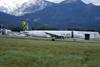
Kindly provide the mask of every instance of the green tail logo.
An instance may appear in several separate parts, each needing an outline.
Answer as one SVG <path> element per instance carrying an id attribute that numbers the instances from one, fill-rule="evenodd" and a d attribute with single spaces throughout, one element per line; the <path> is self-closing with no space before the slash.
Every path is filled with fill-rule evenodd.
<path id="1" fill-rule="evenodd" d="M 22 21 L 23 30 L 29 30 L 29 28 L 28 24 L 24 21 Z"/>

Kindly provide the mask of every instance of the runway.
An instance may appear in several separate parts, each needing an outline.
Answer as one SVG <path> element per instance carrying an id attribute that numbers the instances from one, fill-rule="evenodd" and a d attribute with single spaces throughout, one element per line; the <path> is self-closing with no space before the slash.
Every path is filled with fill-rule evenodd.
<path id="1" fill-rule="evenodd" d="M 0 38 L 4 38 L 15 39 L 28 40 L 34 40 L 41 41 L 45 41 L 58 42 L 65 42 L 78 43 L 87 43 L 96 44 L 100 44 L 100 43 L 96 42 L 91 42 L 80 40 L 74 40 L 76 41 L 72 40 L 74 41 L 69 41 L 62 39 L 55 39 L 57 40 L 53 41 L 52 40 L 47 38 L 43 39 L 39 38 L 36 38 L 32 37 L 34 38 L 30 38 L 18 37 L 0 37 Z"/>

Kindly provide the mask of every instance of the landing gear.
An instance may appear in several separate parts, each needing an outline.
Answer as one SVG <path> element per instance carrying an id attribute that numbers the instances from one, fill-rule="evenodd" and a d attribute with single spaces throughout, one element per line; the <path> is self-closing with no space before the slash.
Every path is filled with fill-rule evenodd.
<path id="1" fill-rule="evenodd" d="M 52 37 L 52 41 L 55 41 L 55 37 Z"/>
<path id="2" fill-rule="evenodd" d="M 55 41 L 55 39 L 52 39 L 52 41 Z"/>

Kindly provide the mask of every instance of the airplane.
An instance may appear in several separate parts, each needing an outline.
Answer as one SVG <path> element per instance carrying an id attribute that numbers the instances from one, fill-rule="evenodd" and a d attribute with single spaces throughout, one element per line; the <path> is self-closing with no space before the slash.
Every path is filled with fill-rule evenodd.
<path id="1" fill-rule="evenodd" d="M 55 41 L 55 39 L 65 39 L 65 38 L 80 38 L 80 37 L 83 37 L 83 34 L 81 32 L 77 32 L 77 31 L 52 31 L 53 30 L 45 31 L 45 30 L 32 30 L 32 31 L 29 31 L 27 30 L 28 28 L 26 28 L 26 30 L 25 30 L 25 27 L 24 28 L 25 31 L 20 31 L 20 33 L 26 34 L 31 36 L 35 36 L 35 37 L 49 37 L 49 38 L 52 38 L 52 41 Z M 25 23 L 23 23 L 24 21 L 22 21 L 22 26 L 25 26 Z M 24 25 L 23 24 L 24 24 Z"/>
<path id="2" fill-rule="evenodd" d="M 73 31 L 47 31 L 43 30 L 45 31 L 38 30 L 35 30 L 31 31 L 22 31 L 19 33 L 27 34 L 31 36 L 39 37 L 43 37 L 52 38 L 52 41 L 55 41 L 55 39 L 59 39 L 72 38 L 79 38 L 83 37 L 83 34 L 79 32 L 75 31 L 71 32 Z"/>

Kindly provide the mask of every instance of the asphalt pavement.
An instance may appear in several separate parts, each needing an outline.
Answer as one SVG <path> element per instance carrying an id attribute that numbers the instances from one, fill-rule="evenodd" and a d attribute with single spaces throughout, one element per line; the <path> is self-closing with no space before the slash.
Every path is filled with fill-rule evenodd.
<path id="1" fill-rule="evenodd" d="M 0 37 L 0 38 L 4 38 L 15 39 L 27 40 L 31 40 L 44 41 L 52 41 L 52 39 L 51 39 L 46 38 L 48 39 L 44 38 L 46 39 L 36 38 L 32 37 L 34 38 L 26 38 L 20 37 L 22 38 L 18 37 Z M 80 43 L 87 43 L 96 44 L 100 44 L 100 43 L 96 42 L 91 42 L 79 40 L 81 41 L 78 40 L 77 42 L 77 40 L 69 41 L 61 39 L 57 39 L 53 42 L 67 42 Z"/>

